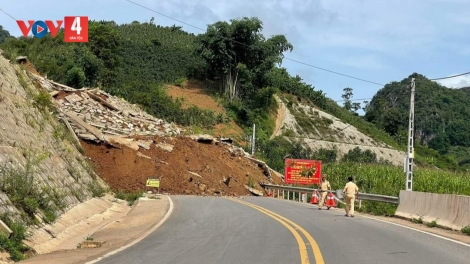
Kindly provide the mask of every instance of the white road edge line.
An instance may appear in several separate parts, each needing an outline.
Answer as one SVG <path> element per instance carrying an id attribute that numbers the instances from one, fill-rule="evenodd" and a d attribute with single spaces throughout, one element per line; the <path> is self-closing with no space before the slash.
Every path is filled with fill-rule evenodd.
<path id="1" fill-rule="evenodd" d="M 397 226 L 403 227 L 411 230 L 426 234 L 439 238 L 452 242 L 468 247 L 470 247 L 470 244 L 469 244 L 462 242 L 443 236 L 432 233 L 407 226 L 396 223 L 390 222 L 385 220 L 377 219 L 375 218 L 362 215 L 359 216 L 365 218 L 369 219 L 390 224 Z"/>
<path id="2" fill-rule="evenodd" d="M 470 244 L 469 244 L 453 239 L 443 236 L 428 232 L 404 225 L 383 220 L 372 217 L 366 216 L 363 214 L 359 214 L 355 215 L 358 216 L 369 219 L 394 225 L 397 226 L 406 228 L 415 231 L 433 236 L 439 238 L 452 242 L 468 247 L 470 247 Z M 288 200 L 282 199 L 278 199 L 281 201 L 285 201 L 298 203 L 303 204 L 306 206 L 312 206 L 312 204 L 308 203 L 301 203 L 297 201 Z M 340 208 L 333 207 L 331 211 L 344 211 L 344 209 Z"/>
<path id="3" fill-rule="evenodd" d="M 174 207 L 172 200 L 167 194 L 166 196 L 169 200 L 170 207 L 168 211 L 162 219 L 153 227 L 149 230 L 142 236 L 136 239 L 130 243 L 117 249 L 91 261 L 84 263 L 87 264 L 93 264 L 105 258 L 115 254 L 128 248 L 139 242 L 156 230 L 159 227 L 168 219 L 172 212 Z"/>

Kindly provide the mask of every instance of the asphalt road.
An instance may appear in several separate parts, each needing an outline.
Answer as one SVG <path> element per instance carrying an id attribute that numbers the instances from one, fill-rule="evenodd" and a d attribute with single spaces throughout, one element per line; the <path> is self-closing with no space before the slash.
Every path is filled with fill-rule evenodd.
<path id="1" fill-rule="evenodd" d="M 358 215 L 354 218 L 344 217 L 344 211 L 326 210 L 319 211 L 316 206 L 267 198 L 251 197 L 233 200 L 214 197 L 172 196 L 175 208 L 167 221 L 154 232 L 132 247 L 101 260 L 98 264 L 151 263 L 218 263 L 230 264 L 255 263 L 302 263 L 332 263 L 390 264 L 419 263 L 463 263 L 468 264 L 470 259 L 470 248 L 447 240 L 401 227 L 362 217 Z"/>

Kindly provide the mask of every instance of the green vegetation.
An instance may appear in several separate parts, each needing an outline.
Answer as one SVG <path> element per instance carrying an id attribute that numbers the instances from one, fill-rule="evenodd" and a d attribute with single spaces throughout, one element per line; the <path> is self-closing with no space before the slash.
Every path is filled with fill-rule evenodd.
<path id="1" fill-rule="evenodd" d="M 0 250 L 4 250 L 10 253 L 10 256 L 13 261 L 19 261 L 25 259 L 24 253 L 30 250 L 29 246 L 24 245 L 22 241 L 27 238 L 26 227 L 22 223 L 13 221 L 8 213 L 4 213 L 0 215 L 0 219 L 12 230 L 12 234 L 8 237 L 0 233 Z"/>
<path id="2" fill-rule="evenodd" d="M 467 235 L 470 235 L 470 226 L 466 226 L 462 228 L 461 231 L 463 233 Z"/>
<path id="3" fill-rule="evenodd" d="M 434 220 L 426 224 L 427 226 L 433 228 L 433 227 L 437 227 L 437 222 Z"/>
<path id="4" fill-rule="evenodd" d="M 353 176 L 355 181 L 360 189 L 360 192 L 369 193 L 373 193 L 394 196 L 399 196 L 399 191 L 404 189 L 405 183 L 403 168 L 386 165 L 371 164 L 343 163 L 338 164 L 325 164 L 321 170 L 328 175 L 333 188 L 338 189 L 342 188 L 347 181 L 347 176 Z M 432 169 L 418 168 L 414 171 L 413 186 L 413 190 L 423 192 L 470 195 L 470 174 L 456 173 Z M 381 203 L 363 202 L 361 210 L 375 214 L 392 215 L 397 206 Z"/>
<path id="5" fill-rule="evenodd" d="M 320 90 L 316 91 L 314 87 L 307 83 L 303 82 L 302 78 L 298 75 L 294 77 L 290 76 L 285 68 L 274 68 L 268 73 L 269 86 L 278 87 L 281 91 L 295 96 L 311 103 L 326 112 L 340 119 L 344 122 L 354 125 L 358 130 L 379 142 L 383 142 L 391 146 L 391 147 L 400 148 L 400 145 L 389 135 L 387 133 L 348 110 L 339 106 L 336 102 L 331 99 L 327 98 L 325 94 Z"/>
<path id="6" fill-rule="evenodd" d="M 131 192 L 117 191 L 119 192 L 115 193 L 115 198 L 127 201 L 129 206 L 132 206 L 135 202 L 137 200 L 141 197 L 143 197 L 143 191 Z"/>
<path id="7" fill-rule="evenodd" d="M 34 179 L 35 168 L 45 156 L 35 155 L 27 152 L 25 153 L 26 163 L 24 169 L 12 169 L 6 166 L 1 167 L 2 177 L 0 180 L 0 190 L 7 195 L 15 207 L 22 211 L 22 217 L 25 222 L 29 224 L 39 224 L 36 213 L 43 212 L 43 222 L 50 223 L 54 221 L 58 210 L 64 209 L 64 205 L 61 201 L 63 197 L 57 193 L 51 192 L 47 187 L 39 188 L 35 186 Z"/>
<path id="8" fill-rule="evenodd" d="M 25 152 L 26 163 L 24 169 L 12 169 L 5 165 L 0 168 L 2 175 L 0 179 L 0 191 L 6 194 L 11 202 L 20 212 L 20 217 L 15 220 L 9 214 L 3 214 L 0 219 L 14 232 L 9 238 L 0 234 L 0 247 L 10 253 L 12 260 L 17 261 L 24 259 L 24 252 L 29 251 L 28 247 L 22 244 L 22 240 L 26 238 L 26 225 L 36 225 L 40 223 L 38 217 L 41 217 L 43 222 L 47 223 L 51 223 L 56 220 L 58 211 L 65 209 L 64 195 L 55 190 L 53 190 L 45 185 L 39 186 L 35 184 L 33 175 L 36 167 L 46 156 L 44 155 L 35 155 L 29 152 Z"/>
<path id="9" fill-rule="evenodd" d="M 416 89 L 415 104 L 415 140 L 419 144 L 416 150 L 422 161 L 430 161 L 433 165 L 443 168 L 455 169 L 459 167 L 470 168 L 467 161 L 470 139 L 469 131 L 470 125 L 467 120 L 470 113 L 470 94 L 468 88 L 456 89 L 449 89 L 433 81 L 428 80 L 425 76 L 415 73 L 399 82 L 392 82 L 386 85 L 383 89 L 379 90 L 370 103 L 365 116 L 366 120 L 372 122 L 392 136 L 400 143 L 405 144 L 407 135 L 410 91 L 406 86 L 410 83 L 411 78 L 415 78 Z"/>
<path id="10" fill-rule="evenodd" d="M 61 41 L 63 34 L 62 29 L 56 38 L 49 36 L 41 39 L 29 38 L 9 38 L 0 46 L 4 51 L 4 56 L 13 60 L 18 54 L 25 55 L 32 61 L 39 72 L 47 74 L 49 79 L 77 88 L 85 86 L 98 86 L 113 94 L 124 98 L 130 102 L 142 105 L 148 112 L 161 118 L 184 125 L 199 125 L 205 127 L 211 127 L 218 123 L 217 117 L 212 111 L 204 110 L 194 107 L 187 109 L 181 109 L 181 102 L 171 98 L 164 92 L 163 83 L 177 83 L 181 85 L 185 83 L 181 78 L 202 76 L 204 65 L 202 58 L 194 55 L 196 36 L 187 33 L 176 27 L 163 27 L 157 26 L 152 23 L 142 23 L 134 22 L 130 24 L 118 25 L 113 22 L 101 21 L 91 21 L 89 25 L 90 43 L 65 43 Z"/>

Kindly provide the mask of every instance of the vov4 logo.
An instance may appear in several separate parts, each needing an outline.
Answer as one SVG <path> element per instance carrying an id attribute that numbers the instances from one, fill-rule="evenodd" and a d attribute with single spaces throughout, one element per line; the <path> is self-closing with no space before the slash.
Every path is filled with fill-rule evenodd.
<path id="1" fill-rule="evenodd" d="M 37 38 L 42 38 L 46 36 L 49 31 L 53 38 L 55 38 L 63 23 L 64 23 L 64 42 L 88 42 L 88 16 L 67 16 L 62 20 L 57 20 L 54 23 L 52 20 L 36 21 L 32 20 L 28 20 L 28 27 L 23 20 L 17 20 L 17 23 L 25 39 L 28 35 L 32 31 L 32 35 Z"/>

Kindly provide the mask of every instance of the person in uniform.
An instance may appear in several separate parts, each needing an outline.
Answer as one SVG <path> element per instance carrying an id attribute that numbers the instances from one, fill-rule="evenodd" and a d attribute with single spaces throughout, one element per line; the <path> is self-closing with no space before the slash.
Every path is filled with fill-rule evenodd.
<path id="1" fill-rule="evenodd" d="M 328 180 L 327 181 L 327 176 L 328 175 L 324 174 L 322 176 L 322 182 L 320 183 L 320 187 L 321 199 L 319 203 L 319 210 L 322 210 L 322 208 L 325 203 L 328 192 L 329 189 L 331 192 L 331 186 Z M 329 207 L 328 208 L 329 210 Z"/>
<path id="2" fill-rule="evenodd" d="M 345 207 L 346 212 L 345 217 L 349 216 L 354 217 L 354 203 L 355 199 L 359 192 L 359 190 L 357 186 L 353 181 L 353 177 L 349 176 L 351 177 L 348 177 L 348 182 L 345 186 L 343 190 L 343 195 L 345 196 L 346 208 Z"/>

